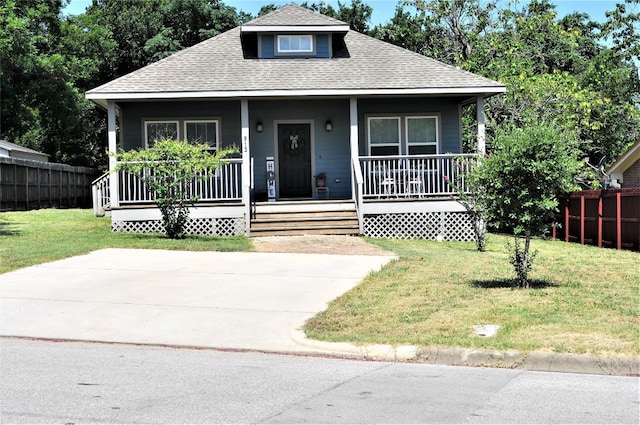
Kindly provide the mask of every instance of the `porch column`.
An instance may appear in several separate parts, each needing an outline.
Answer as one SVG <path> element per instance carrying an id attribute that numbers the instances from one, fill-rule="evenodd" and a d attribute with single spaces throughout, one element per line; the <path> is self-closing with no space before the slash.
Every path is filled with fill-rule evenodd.
<path id="1" fill-rule="evenodd" d="M 249 236 L 250 232 L 251 216 L 251 169 L 249 135 L 249 118 L 248 99 L 241 99 L 241 133 L 242 143 L 241 147 L 242 153 L 242 200 L 245 210 L 245 235 Z"/>
<path id="2" fill-rule="evenodd" d="M 359 162 L 358 119 L 358 113 L 357 98 L 353 97 L 350 100 L 350 139 L 351 167 L 358 167 L 352 173 L 352 198 L 356 201 L 358 215 L 359 229 L 360 234 L 364 234 L 364 228 L 362 206 L 362 175 Z"/>
<path id="3" fill-rule="evenodd" d="M 352 97 L 350 100 L 350 142 L 351 166 L 358 163 L 359 150 L 358 147 L 358 117 L 357 98 Z M 356 183 L 352 172 L 352 198 L 356 199 L 357 195 L 357 191 Z"/>
<path id="4" fill-rule="evenodd" d="M 477 153 L 484 156 L 486 152 L 485 139 L 485 127 L 484 100 L 484 96 L 478 96 L 476 99 L 477 125 Z"/>
<path id="5" fill-rule="evenodd" d="M 109 179 L 110 189 L 110 202 L 112 207 L 119 207 L 119 192 L 118 175 L 115 171 L 117 162 L 115 155 L 117 151 L 116 120 L 116 113 L 115 102 L 112 100 L 107 100 L 107 121 L 108 141 L 109 163 L 109 169 L 110 175 Z"/>

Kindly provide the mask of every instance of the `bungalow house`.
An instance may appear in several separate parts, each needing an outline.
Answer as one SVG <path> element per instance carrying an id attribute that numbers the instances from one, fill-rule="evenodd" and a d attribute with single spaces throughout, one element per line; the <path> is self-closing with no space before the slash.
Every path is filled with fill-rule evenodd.
<path id="1" fill-rule="evenodd" d="M 451 196 L 456 194 L 445 180 L 465 173 L 467 162 L 459 160 L 462 151 L 461 108 L 470 103 L 477 105 L 477 139 L 480 153 L 484 150 L 484 100 L 507 89 L 501 84 L 351 30 L 346 23 L 291 4 L 87 92 L 86 97 L 107 110 L 109 152 L 150 146 L 157 138 L 168 137 L 205 142 L 214 150 L 233 145 L 240 147 L 240 155 L 196 185 L 197 204 L 190 214 L 189 231 L 194 233 L 259 235 L 289 233 L 361 234 L 378 237 L 429 238 L 468 240 L 474 237 L 468 214 Z M 152 195 L 134 175 L 111 173 L 96 182 L 100 201 L 98 209 L 110 211 L 114 231 L 160 231 L 160 212 L 152 205 Z M 109 166 L 113 172 L 117 161 L 112 157 Z M 314 177 L 326 176 L 324 183 Z"/>

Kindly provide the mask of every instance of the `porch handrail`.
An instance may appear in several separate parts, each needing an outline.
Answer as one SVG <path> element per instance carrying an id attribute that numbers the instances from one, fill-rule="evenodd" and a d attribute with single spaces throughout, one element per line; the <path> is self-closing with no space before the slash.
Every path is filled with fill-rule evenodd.
<path id="1" fill-rule="evenodd" d="M 356 199 L 355 198 L 356 213 L 358 218 L 359 228 L 359 233 L 362 234 L 364 233 L 363 214 L 361 206 L 363 202 L 363 188 L 364 180 L 361 167 L 360 166 L 358 158 L 352 157 L 352 161 L 351 161 L 355 187 Z"/>
<path id="2" fill-rule="evenodd" d="M 196 198 L 201 202 L 240 201 L 242 197 L 241 174 L 242 159 L 235 158 L 233 159 L 225 159 L 218 169 L 203 172 L 196 175 L 190 189 L 189 195 Z M 120 204 L 145 203 L 154 202 L 155 195 L 141 179 L 138 175 L 121 170 L 118 171 L 119 191 Z"/>
<path id="3" fill-rule="evenodd" d="M 381 156 L 360 156 L 359 160 L 364 181 L 364 198 L 413 198 L 453 196 L 458 194 L 458 188 L 464 193 L 468 193 L 467 178 L 473 162 L 469 159 L 478 158 L 478 154 L 435 154 L 431 155 L 403 155 Z M 447 180 L 455 181 L 458 187 L 454 188 Z"/>
<path id="4" fill-rule="evenodd" d="M 110 185 L 110 177 L 109 173 L 105 173 L 92 182 L 92 203 L 95 217 L 105 216 L 105 211 L 111 206 Z"/>

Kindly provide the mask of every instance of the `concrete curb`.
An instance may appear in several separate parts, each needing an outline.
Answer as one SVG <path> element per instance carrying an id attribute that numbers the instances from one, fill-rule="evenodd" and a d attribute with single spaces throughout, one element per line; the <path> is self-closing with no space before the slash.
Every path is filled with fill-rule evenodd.
<path id="1" fill-rule="evenodd" d="M 381 361 L 406 362 L 440 365 L 452 365 L 476 367 L 490 367 L 555 372 L 626 376 L 640 376 L 640 358 L 630 358 L 626 357 L 614 358 L 595 357 L 586 355 L 538 352 L 525 353 L 517 351 L 499 352 L 501 351 L 458 348 L 434 348 L 405 345 L 398 346 L 377 344 L 373 345 L 357 345 L 349 343 L 337 343 L 320 341 L 308 339 L 302 330 L 294 330 L 291 335 L 292 339 L 299 345 L 308 349 L 317 354 Z"/>

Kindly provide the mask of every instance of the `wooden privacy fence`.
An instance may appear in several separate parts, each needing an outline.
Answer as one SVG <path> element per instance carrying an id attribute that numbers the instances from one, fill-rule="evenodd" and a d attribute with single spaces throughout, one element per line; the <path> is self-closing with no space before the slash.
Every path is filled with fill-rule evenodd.
<path id="1" fill-rule="evenodd" d="M 640 250 L 640 188 L 626 188 L 628 189 L 594 190 L 575 192 L 560 197 L 558 222 L 562 224 L 560 228 L 554 228 L 554 238 L 572 242 L 621 249 Z"/>
<path id="2" fill-rule="evenodd" d="M 11 211 L 55 207 L 90 207 L 92 203 L 91 183 L 98 173 L 95 169 L 58 164 L 4 157 L 0 157 L 0 211 Z"/>

